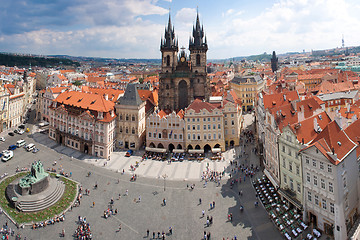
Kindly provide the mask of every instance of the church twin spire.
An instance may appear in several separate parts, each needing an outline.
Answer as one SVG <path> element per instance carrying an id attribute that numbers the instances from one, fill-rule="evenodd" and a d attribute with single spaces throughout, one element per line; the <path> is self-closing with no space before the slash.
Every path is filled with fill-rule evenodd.
<path id="1" fill-rule="evenodd" d="M 193 30 L 192 35 L 189 39 L 189 49 L 195 49 L 199 48 L 203 49 L 207 49 L 207 39 L 204 33 L 203 27 L 200 23 L 199 17 L 199 13 L 197 11 L 197 14 L 195 26 L 193 26 Z M 160 45 L 161 50 L 174 50 L 178 51 L 178 40 L 175 36 L 174 26 L 173 25 L 172 26 L 170 12 L 169 15 L 168 25 L 165 29 L 165 31 L 164 38 L 161 38 L 161 47 Z"/>
<path id="2" fill-rule="evenodd" d="M 205 34 L 204 35 L 203 25 L 200 25 L 199 14 L 197 11 L 197 16 L 195 26 L 193 26 L 193 30 L 192 37 L 190 37 L 189 42 L 189 48 L 207 47 L 207 40 Z"/>
<path id="3" fill-rule="evenodd" d="M 161 47 L 160 45 L 161 50 L 166 49 L 170 50 L 170 49 L 178 51 L 178 41 L 175 36 L 174 26 L 172 26 L 170 13 L 169 15 L 168 25 L 165 29 L 164 39 L 163 37 L 161 40 Z"/>

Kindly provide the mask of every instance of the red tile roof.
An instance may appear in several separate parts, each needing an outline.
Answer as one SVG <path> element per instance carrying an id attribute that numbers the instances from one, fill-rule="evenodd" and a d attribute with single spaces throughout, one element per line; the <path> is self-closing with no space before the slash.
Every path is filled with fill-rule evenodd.
<path id="1" fill-rule="evenodd" d="M 303 142 L 307 144 L 313 140 L 320 132 L 323 129 L 332 121 L 326 112 L 321 113 L 306 119 L 300 122 L 297 122 L 290 125 L 290 127 L 295 134 L 299 142 Z M 317 128 L 315 129 L 316 122 L 320 129 Z"/>
<path id="2" fill-rule="evenodd" d="M 299 96 L 297 92 L 298 91 L 290 91 L 283 93 L 271 94 L 267 94 L 263 96 L 264 108 L 266 109 L 280 106 L 288 104 L 292 101 L 299 100 Z M 284 97 L 285 95 L 285 99 Z"/>
<path id="3" fill-rule="evenodd" d="M 59 95 L 54 101 L 59 103 L 62 104 L 74 106 L 84 109 L 88 109 L 96 111 L 107 112 L 108 112 L 114 109 L 114 105 L 115 105 L 112 101 L 106 100 L 102 96 L 97 94 L 80 92 L 74 91 L 66 91 L 64 92 L 59 94 Z"/>
<path id="4" fill-rule="evenodd" d="M 344 131 L 342 131 L 336 122 L 332 121 L 327 125 L 321 133 L 316 136 L 312 143 L 308 148 L 314 146 L 318 148 L 330 161 L 336 165 L 342 161 L 351 151 L 358 146 L 346 135 Z M 333 152 L 337 155 L 337 161 L 333 160 L 329 153 Z"/>
<path id="5" fill-rule="evenodd" d="M 194 113 L 199 113 L 202 109 L 206 109 L 207 111 L 212 112 L 212 111 L 217 108 L 211 104 L 207 102 L 203 102 L 202 100 L 196 99 L 186 108 L 186 111 L 190 110 L 194 110 L 196 112 Z"/>

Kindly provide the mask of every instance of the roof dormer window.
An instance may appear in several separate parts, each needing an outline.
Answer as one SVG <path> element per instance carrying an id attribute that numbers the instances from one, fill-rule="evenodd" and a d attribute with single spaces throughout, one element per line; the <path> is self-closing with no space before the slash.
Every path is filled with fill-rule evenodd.
<path id="1" fill-rule="evenodd" d="M 103 119 L 103 112 L 98 112 L 98 119 Z"/>

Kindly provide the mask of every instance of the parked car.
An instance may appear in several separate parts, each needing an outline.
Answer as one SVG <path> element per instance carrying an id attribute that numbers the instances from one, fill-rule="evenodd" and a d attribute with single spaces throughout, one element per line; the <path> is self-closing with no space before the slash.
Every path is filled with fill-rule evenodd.
<path id="1" fill-rule="evenodd" d="M 133 155 L 133 150 L 128 150 L 125 155 L 127 157 L 131 157 L 129 156 Z"/>
<path id="2" fill-rule="evenodd" d="M 21 129 L 25 129 L 25 125 L 23 124 L 18 127 Z"/>
<path id="3" fill-rule="evenodd" d="M 8 150 L 15 150 L 17 147 L 17 145 L 10 145 L 8 148 Z"/>
<path id="4" fill-rule="evenodd" d="M 2 157 L 2 160 L 6 162 L 6 161 L 10 160 L 13 156 L 13 151 L 8 151 L 4 153 Z"/>
<path id="5" fill-rule="evenodd" d="M 29 152 L 33 151 L 35 148 L 35 144 L 31 143 L 29 143 L 29 144 L 25 146 L 25 149 Z"/>
<path id="6" fill-rule="evenodd" d="M 34 153 L 36 153 L 40 150 L 38 148 L 34 148 L 32 151 Z"/>
<path id="7" fill-rule="evenodd" d="M 16 135 L 12 132 L 9 132 L 8 135 L 12 136 Z"/>
<path id="8" fill-rule="evenodd" d="M 18 129 L 16 129 L 12 132 L 17 133 L 18 133 Z"/>
<path id="9" fill-rule="evenodd" d="M 5 138 L 4 137 L 0 137 L 0 141 L 5 142 Z"/>
<path id="10" fill-rule="evenodd" d="M 18 131 L 18 135 L 19 134 L 21 135 L 25 133 L 25 131 L 21 129 L 19 129 Z"/>

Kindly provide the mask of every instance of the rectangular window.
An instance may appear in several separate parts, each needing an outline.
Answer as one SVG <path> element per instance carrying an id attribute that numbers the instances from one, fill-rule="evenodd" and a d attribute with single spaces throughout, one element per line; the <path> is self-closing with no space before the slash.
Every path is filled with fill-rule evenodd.
<path id="1" fill-rule="evenodd" d="M 306 155 L 306 164 L 309 164 L 309 159 Z"/>
<path id="2" fill-rule="evenodd" d="M 323 209 L 327 210 L 325 209 L 327 209 L 326 199 L 322 199 L 322 205 Z"/>
<path id="3" fill-rule="evenodd" d="M 316 167 L 317 166 L 316 161 L 317 160 L 313 160 L 312 163 L 313 163 L 313 167 Z"/>
<path id="4" fill-rule="evenodd" d="M 225 120 L 225 125 L 227 125 L 227 120 Z"/>
<path id="5" fill-rule="evenodd" d="M 313 182 L 316 187 L 318 185 L 317 176 L 314 176 L 313 178 Z"/>
<path id="6" fill-rule="evenodd" d="M 283 144 L 282 148 L 282 152 L 286 153 L 285 152 L 285 146 Z"/>
<path id="7" fill-rule="evenodd" d="M 347 186 L 346 176 L 345 178 L 344 176 L 343 181 L 343 187 L 346 188 Z"/>
<path id="8" fill-rule="evenodd" d="M 177 139 L 177 134 L 174 134 L 174 139 Z"/>
<path id="9" fill-rule="evenodd" d="M 284 157 L 283 160 L 283 168 L 286 168 L 286 162 Z"/>
<path id="10" fill-rule="evenodd" d="M 197 130 L 200 130 L 200 125 L 197 125 Z"/>
<path id="11" fill-rule="evenodd" d="M 208 118 L 208 122 L 210 122 L 210 118 Z"/>
<path id="12" fill-rule="evenodd" d="M 195 140 L 195 134 L 193 134 L 193 140 Z"/>
<path id="13" fill-rule="evenodd" d="M 330 212 L 333 213 L 334 213 L 334 203 L 330 203 L 329 206 L 330 204 Z"/>
<path id="14" fill-rule="evenodd" d="M 299 175 L 300 175 L 300 169 L 299 165 L 296 165 L 296 174 Z"/>
<path id="15" fill-rule="evenodd" d="M 200 135 L 197 135 L 197 139 L 200 140 Z"/>
<path id="16" fill-rule="evenodd" d="M 203 129 L 206 130 L 206 125 L 203 125 Z"/>
<path id="17" fill-rule="evenodd" d="M 204 140 L 208 139 L 207 138 L 207 135 L 205 133 L 204 135 Z"/>
<path id="18" fill-rule="evenodd" d="M 189 124 L 187 129 L 190 130 L 190 126 Z"/>
<path id="19" fill-rule="evenodd" d="M 213 129 L 216 129 L 216 124 L 213 124 Z"/>
<path id="20" fill-rule="evenodd" d="M 208 139 L 211 140 L 211 134 L 208 134 Z"/>
<path id="21" fill-rule="evenodd" d="M 212 129 L 211 128 L 211 125 L 208 125 L 208 130 Z"/>
<path id="22" fill-rule="evenodd" d="M 190 134 L 188 134 L 188 140 L 190 140 Z"/>
<path id="23" fill-rule="evenodd" d="M 290 178 L 290 188 L 293 192 L 294 191 L 294 187 L 293 180 L 294 179 Z"/>
<path id="24" fill-rule="evenodd" d="M 289 162 L 289 171 L 292 172 L 292 162 Z"/>
<path id="25" fill-rule="evenodd" d="M 180 134 L 179 137 L 179 139 L 182 139 L 182 134 Z"/>
<path id="26" fill-rule="evenodd" d="M 325 189 L 325 180 L 323 179 L 321 179 L 321 188 L 324 189 Z"/>
<path id="27" fill-rule="evenodd" d="M 195 125 L 192 125 L 192 129 L 195 130 L 196 129 Z"/>
<path id="28" fill-rule="evenodd" d="M 283 174 L 284 179 L 284 183 L 287 183 L 287 178 L 286 174 Z"/>
<path id="29" fill-rule="evenodd" d="M 219 132 L 218 136 L 218 139 L 221 139 L 221 134 Z"/>
<path id="30" fill-rule="evenodd" d="M 218 129 L 221 129 L 221 127 L 219 123 L 218 125 Z"/>
<path id="31" fill-rule="evenodd" d="M 333 192 L 333 184 L 334 183 L 330 182 L 328 183 L 329 191 L 329 192 Z"/>
<path id="32" fill-rule="evenodd" d="M 311 182 L 311 178 L 309 173 L 307 173 L 307 182 L 311 183 L 309 182 Z"/>
<path id="33" fill-rule="evenodd" d="M 298 181 L 297 183 L 297 190 L 300 194 L 301 192 L 301 185 Z"/>
<path id="34" fill-rule="evenodd" d="M 318 164 L 320 165 L 320 169 L 323 170 L 324 170 L 324 164 L 325 163 L 321 162 Z"/>
<path id="35" fill-rule="evenodd" d="M 214 138 L 212 139 L 216 139 L 216 134 L 213 134 L 213 136 Z"/>
<path id="36" fill-rule="evenodd" d="M 308 201 L 311 202 L 312 200 L 312 196 L 311 192 L 308 192 Z"/>
<path id="37" fill-rule="evenodd" d="M 332 171 L 332 167 L 329 163 L 328 165 L 328 172 L 331 173 Z"/>
<path id="38" fill-rule="evenodd" d="M 315 204 L 318 205 L 319 205 L 319 200 L 317 195 L 315 195 Z"/>

